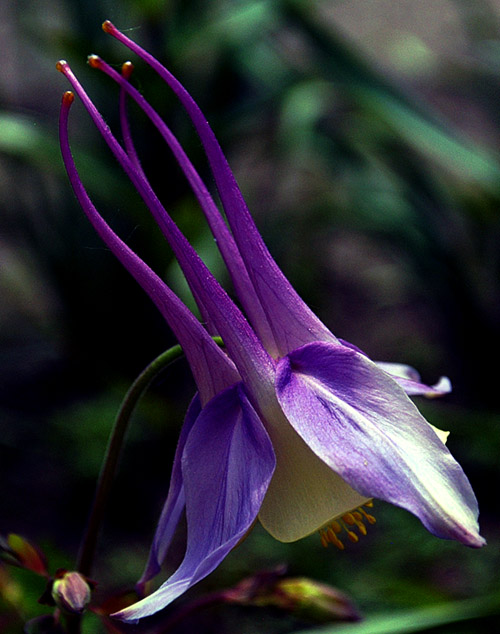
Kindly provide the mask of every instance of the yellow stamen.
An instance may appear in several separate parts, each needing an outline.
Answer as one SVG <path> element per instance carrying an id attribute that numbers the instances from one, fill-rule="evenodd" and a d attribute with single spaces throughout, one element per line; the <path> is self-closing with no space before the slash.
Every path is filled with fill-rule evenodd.
<path id="1" fill-rule="evenodd" d="M 364 526 L 363 521 L 363 515 L 358 511 L 353 511 L 352 514 L 355 520 L 356 525 L 358 529 L 362 535 L 366 535 L 367 533 L 366 527 Z"/>
<path id="2" fill-rule="evenodd" d="M 359 536 L 358 538 L 357 534 L 352 531 L 348 531 L 347 534 L 351 542 L 356 543 L 359 541 Z"/>
<path id="3" fill-rule="evenodd" d="M 340 550 L 344 550 L 345 547 L 341 540 L 334 536 L 334 539 L 330 542 Z"/>
<path id="4" fill-rule="evenodd" d="M 328 527 L 326 531 L 326 535 L 329 542 L 334 544 L 337 539 L 336 535 L 332 527 Z"/>
<path id="5" fill-rule="evenodd" d="M 322 545 L 325 548 L 329 547 L 328 546 L 329 541 L 326 534 L 323 530 L 320 530 L 320 537 Z"/>
<path id="6" fill-rule="evenodd" d="M 373 515 L 366 513 L 361 507 L 359 510 L 363 515 L 368 523 L 372 524 L 376 523 L 376 519 Z"/>
<path id="7" fill-rule="evenodd" d="M 361 521 L 358 525 L 358 529 L 360 533 L 364 536 L 368 535 L 367 534 L 367 530 L 365 526 Z"/>
<path id="8" fill-rule="evenodd" d="M 349 512 L 344 514 L 333 520 L 325 527 L 319 530 L 320 537 L 323 547 L 327 547 L 331 543 L 341 550 L 345 549 L 343 542 L 339 539 L 338 535 L 344 531 L 350 541 L 356 544 L 359 540 L 359 535 L 351 529 L 356 527 L 360 535 L 367 536 L 367 529 L 363 521 L 365 521 L 372 525 L 376 522 L 375 517 L 365 511 L 361 506 Z M 371 501 L 364 504 L 363 506 L 370 508 L 374 505 Z"/>

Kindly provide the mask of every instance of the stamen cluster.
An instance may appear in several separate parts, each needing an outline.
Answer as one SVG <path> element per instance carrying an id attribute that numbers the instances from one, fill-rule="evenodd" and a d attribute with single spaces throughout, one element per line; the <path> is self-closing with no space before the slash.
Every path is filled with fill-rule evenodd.
<path id="1" fill-rule="evenodd" d="M 356 543 L 359 541 L 359 535 L 352 530 L 356 526 L 361 535 L 366 536 L 367 530 L 364 521 L 372 525 L 376 523 L 376 518 L 371 514 L 366 512 L 361 505 L 354 510 L 343 515 L 335 519 L 326 526 L 319 530 L 321 542 L 325 548 L 332 544 L 340 550 L 345 550 L 344 544 L 338 536 L 344 532 L 346 533 L 347 537 L 351 542 Z M 373 508 L 373 502 L 369 501 L 362 506 Z"/>

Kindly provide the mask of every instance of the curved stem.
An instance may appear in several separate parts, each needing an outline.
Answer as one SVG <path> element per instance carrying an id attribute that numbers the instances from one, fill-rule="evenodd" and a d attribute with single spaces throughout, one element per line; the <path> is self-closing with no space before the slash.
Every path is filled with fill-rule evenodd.
<path id="1" fill-rule="evenodd" d="M 135 380 L 124 397 L 113 426 L 99 476 L 93 503 L 85 531 L 82 539 L 78 556 L 76 569 L 86 576 L 90 575 L 99 531 L 110 490 L 116 471 L 119 458 L 131 416 L 139 400 L 152 381 L 168 366 L 184 354 L 180 345 L 175 345 L 154 359 Z"/>
<path id="2" fill-rule="evenodd" d="M 86 576 L 90 576 L 99 531 L 110 490 L 116 471 L 122 447 L 131 417 L 139 400 L 154 379 L 169 365 L 183 356 L 183 349 L 177 344 L 161 354 L 150 363 L 135 380 L 125 395 L 113 425 L 98 480 L 94 500 L 87 524 L 81 543 L 77 560 L 76 570 Z M 216 344 L 222 347 L 223 343 L 221 337 L 212 337 Z"/>

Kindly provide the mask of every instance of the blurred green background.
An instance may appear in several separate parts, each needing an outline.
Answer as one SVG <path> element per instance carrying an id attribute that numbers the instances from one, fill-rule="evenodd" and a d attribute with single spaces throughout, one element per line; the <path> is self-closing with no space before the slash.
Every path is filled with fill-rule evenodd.
<path id="1" fill-rule="evenodd" d="M 302 296 L 337 335 L 357 345 L 375 359 L 406 362 L 418 367 L 427 383 L 447 374 L 455 391 L 443 400 L 418 402 L 430 422 L 451 432 L 448 445 L 467 473 L 480 501 L 482 533 L 490 544 L 479 552 L 431 537 L 411 515 L 378 502 L 374 510 L 378 520 L 368 536 L 342 553 L 323 549 L 316 535 L 289 546 L 277 543 L 259 528 L 207 579 L 180 601 L 234 584 L 244 576 L 286 562 L 290 575 L 305 575 L 346 591 L 366 618 L 366 632 L 436 631 L 462 634 L 494 631 L 500 609 L 498 506 L 500 446 L 497 365 L 500 354 L 500 111 L 500 2 L 492 0 L 331 0 L 319 1 L 141 0 L 3 0 L 0 6 L 0 472 L 0 535 L 15 531 L 40 544 L 49 555 L 51 568 L 72 567 L 112 420 L 127 387 L 149 361 L 175 341 L 151 303 L 94 235 L 71 193 L 58 151 L 57 120 L 61 93 L 69 87 L 55 69 L 57 59 L 67 58 L 115 130 L 119 93 L 107 79 L 86 66 L 86 55 L 95 52 L 116 65 L 129 58 L 127 52 L 99 29 L 103 19 L 111 19 L 170 68 L 190 90 L 214 128 L 270 250 Z M 180 425 L 194 388 L 184 361 L 165 373 L 141 404 L 133 422 L 103 530 L 95 573 L 98 598 L 133 585 L 140 573 L 168 485 L 171 462 Z M 71 114 L 71 139 L 81 174 L 98 208 L 121 236 L 183 296 L 187 293 L 168 247 L 99 138 L 79 103 Z M 142 163 L 168 209 L 221 280 L 228 282 L 201 214 L 175 163 L 144 117 L 130 106 L 131 119 Z M 201 611 L 171 631 L 279 633 L 304 630 L 315 624 L 271 609 L 225 606 Z M 35 603 L 45 583 L 24 572 L 0 568 L 0 631 L 18 632 L 24 620 L 48 611 Z M 147 67 L 137 62 L 133 81 L 165 117 L 211 187 L 212 181 L 198 140 L 178 103 Z M 436 604 L 461 620 L 448 626 L 431 614 Z M 183 551 L 182 530 L 165 569 L 171 572 Z M 102 631 L 97 621 L 89 620 L 88 631 Z"/>

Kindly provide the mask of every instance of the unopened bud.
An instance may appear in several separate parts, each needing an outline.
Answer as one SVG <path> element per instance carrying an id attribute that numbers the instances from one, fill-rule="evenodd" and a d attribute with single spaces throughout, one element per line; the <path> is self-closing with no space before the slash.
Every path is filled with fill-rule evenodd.
<path id="1" fill-rule="evenodd" d="M 333 587 L 307 578 L 284 578 L 277 583 L 274 589 L 273 597 L 276 605 L 289 610 L 297 616 L 313 620 L 317 622 L 348 621 L 356 621 L 361 618 L 353 603 L 347 595 Z"/>
<path id="2" fill-rule="evenodd" d="M 223 591 L 223 601 L 245 605 L 277 607 L 298 617 L 318 622 L 351 621 L 356 621 L 361 618 L 354 604 L 348 596 L 334 587 L 304 577 L 294 578 L 285 576 L 286 571 L 282 566 L 273 570 L 260 572 L 253 576 L 245 579 L 232 588 Z"/>
<path id="3" fill-rule="evenodd" d="M 51 595 L 58 607 L 64 611 L 76 614 L 81 614 L 89 603 L 91 598 L 91 586 L 86 578 L 78 572 L 69 572 L 62 570 L 57 573 L 52 585 Z"/>

